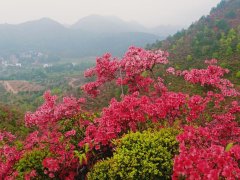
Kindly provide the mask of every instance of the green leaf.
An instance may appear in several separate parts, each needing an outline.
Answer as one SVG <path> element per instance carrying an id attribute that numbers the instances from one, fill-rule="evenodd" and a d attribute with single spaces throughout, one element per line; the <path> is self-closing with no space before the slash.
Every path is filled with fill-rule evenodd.
<path id="1" fill-rule="evenodd" d="M 234 143 L 231 143 L 227 144 L 227 145 L 225 149 L 226 152 L 230 151 L 230 150 L 234 145 Z"/>
<path id="2" fill-rule="evenodd" d="M 89 144 L 87 144 L 89 143 L 85 144 L 85 148 L 83 149 L 85 149 L 85 153 L 87 153 L 89 150 Z"/>
<path id="3" fill-rule="evenodd" d="M 142 72 L 141 76 L 144 77 L 148 77 L 148 73 L 149 72 L 145 71 L 143 72 Z"/>

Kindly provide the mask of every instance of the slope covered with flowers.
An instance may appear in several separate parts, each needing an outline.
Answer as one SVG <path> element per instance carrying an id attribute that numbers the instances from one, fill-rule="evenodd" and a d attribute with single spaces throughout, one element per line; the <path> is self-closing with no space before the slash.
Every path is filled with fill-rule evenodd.
<path id="1" fill-rule="evenodd" d="M 57 97 L 52 95 L 49 91 L 44 94 L 45 103 L 33 113 L 28 112 L 25 116 L 25 123 L 31 132 L 24 140 L 20 141 L 12 134 L 2 131 L 0 135 L 0 179 L 14 179 L 18 178 L 33 179 L 37 177 L 41 179 L 85 179 L 96 163 L 107 158 L 112 157 L 115 150 L 115 145 L 113 141 L 119 140 L 130 132 L 142 132 L 150 128 L 158 130 L 171 127 L 177 129 L 180 133 L 176 138 L 179 144 L 179 151 L 173 159 L 172 179 L 217 179 L 221 178 L 234 179 L 240 179 L 240 136 L 239 117 L 240 111 L 239 92 L 230 81 L 223 77 L 229 71 L 220 67 L 215 59 L 206 61 L 207 69 L 177 70 L 168 66 L 168 52 L 159 51 L 149 51 L 131 46 L 122 59 L 112 58 L 110 54 L 106 54 L 97 59 L 95 67 L 86 71 L 85 76 L 90 77 L 95 76 L 95 81 L 86 84 L 81 88 L 93 98 L 97 98 L 99 94 L 103 94 L 107 84 L 112 84 L 120 89 L 121 93 L 120 99 L 113 97 L 108 106 L 104 108 L 99 112 L 91 112 L 86 110 L 86 103 L 84 98 L 65 97 L 62 102 L 57 102 Z M 200 94 L 188 94 L 176 88 L 176 92 L 169 90 L 168 85 L 164 83 L 164 78 L 169 76 L 173 78 L 182 78 L 186 83 L 202 86 L 203 90 Z"/>

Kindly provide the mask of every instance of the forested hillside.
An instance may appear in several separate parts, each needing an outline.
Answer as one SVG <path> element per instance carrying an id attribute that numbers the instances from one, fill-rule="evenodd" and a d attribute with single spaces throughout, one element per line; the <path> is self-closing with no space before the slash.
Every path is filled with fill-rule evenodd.
<path id="1" fill-rule="evenodd" d="M 215 58 L 219 59 L 220 65 L 223 67 L 227 68 L 231 71 L 229 77 L 230 79 L 239 84 L 240 84 L 240 0 L 229 0 L 227 1 L 223 0 L 216 7 L 212 9 L 209 15 L 203 17 L 198 21 L 192 24 L 188 29 L 180 31 L 174 35 L 169 37 L 165 40 L 156 42 L 156 43 L 148 46 L 149 49 L 154 49 L 161 48 L 170 52 L 170 58 L 175 66 L 175 67 L 180 69 L 183 68 L 202 67 L 204 59 L 208 59 Z"/>

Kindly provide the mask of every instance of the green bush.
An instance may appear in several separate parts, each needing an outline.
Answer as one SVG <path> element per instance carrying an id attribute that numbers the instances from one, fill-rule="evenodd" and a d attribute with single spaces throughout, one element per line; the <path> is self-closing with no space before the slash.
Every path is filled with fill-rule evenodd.
<path id="1" fill-rule="evenodd" d="M 19 179 L 23 179 L 26 174 L 30 172 L 30 171 L 34 169 L 37 173 L 39 178 L 40 177 L 46 179 L 48 179 L 48 176 L 45 175 L 43 171 L 44 171 L 42 164 L 43 159 L 51 155 L 50 154 L 48 151 L 44 150 L 31 150 L 33 151 L 26 152 L 23 156 L 15 166 L 15 170 L 16 169 L 18 173 L 18 177 Z"/>
<path id="2" fill-rule="evenodd" d="M 117 177 L 113 175 L 108 174 L 111 172 L 109 172 L 111 167 L 109 166 L 112 164 L 113 160 L 112 158 L 110 159 L 109 159 L 97 162 L 94 166 L 93 170 L 89 173 L 88 174 L 87 179 L 92 180 L 101 180 L 116 179 L 113 177 Z"/>
<path id="3" fill-rule="evenodd" d="M 236 74 L 236 77 L 240 79 L 240 72 L 239 70 Z"/>
<path id="4" fill-rule="evenodd" d="M 162 129 L 159 131 L 153 131 L 149 130 L 142 133 L 141 132 L 131 133 L 126 135 L 119 140 L 114 142 L 116 149 L 114 153 L 112 158 L 96 163 L 92 170 L 88 175 L 88 179 L 92 180 L 103 179 L 132 179 L 136 180 L 149 179 L 171 179 L 172 170 L 173 164 L 173 158 L 176 153 L 178 153 L 178 143 L 176 139 L 176 135 L 178 134 L 178 131 L 173 129 Z"/>

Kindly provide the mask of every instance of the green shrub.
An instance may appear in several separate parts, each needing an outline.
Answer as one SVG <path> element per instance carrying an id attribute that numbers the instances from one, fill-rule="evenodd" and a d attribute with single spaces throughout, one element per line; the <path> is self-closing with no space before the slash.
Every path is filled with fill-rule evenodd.
<path id="1" fill-rule="evenodd" d="M 111 167 L 109 166 L 112 164 L 113 160 L 111 157 L 111 159 L 109 159 L 97 162 L 94 166 L 93 170 L 89 173 L 88 174 L 88 178 L 89 180 L 93 179 L 98 180 L 102 180 L 115 179 L 112 177 L 116 177 L 113 175 L 108 174 L 110 173 L 109 171 Z"/>
<path id="2" fill-rule="evenodd" d="M 240 72 L 239 70 L 236 74 L 236 77 L 240 79 Z"/>
<path id="3" fill-rule="evenodd" d="M 44 169 L 42 165 L 42 161 L 47 157 L 51 155 L 50 154 L 48 151 L 44 150 L 31 150 L 33 151 L 26 152 L 16 165 L 15 164 L 15 169 L 16 169 L 18 173 L 18 177 L 19 179 L 23 179 L 26 174 L 30 172 L 30 171 L 34 169 L 37 173 L 39 178 L 40 177 L 46 179 L 48 179 L 48 176 L 45 175 L 43 171 Z"/>
<path id="4" fill-rule="evenodd" d="M 97 179 L 132 179 L 136 180 L 149 179 L 171 179 L 172 170 L 173 164 L 173 158 L 176 153 L 178 153 L 178 143 L 176 139 L 176 135 L 178 134 L 178 131 L 173 129 L 162 129 L 159 131 L 153 131 L 149 130 L 142 133 L 141 132 L 131 133 L 126 135 L 119 140 L 114 142 L 116 146 L 116 150 L 113 155 L 113 157 L 103 161 L 96 163 L 93 169 L 88 175 L 88 179 L 92 180 Z"/>

